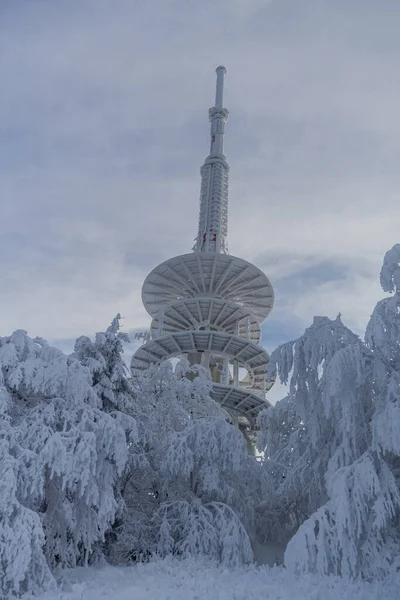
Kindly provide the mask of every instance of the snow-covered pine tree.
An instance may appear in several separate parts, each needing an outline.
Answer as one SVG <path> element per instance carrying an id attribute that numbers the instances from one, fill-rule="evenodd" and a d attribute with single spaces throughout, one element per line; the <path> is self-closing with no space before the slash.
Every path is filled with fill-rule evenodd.
<path id="1" fill-rule="evenodd" d="M 28 556 L 33 544 L 37 553 L 40 540 L 44 541 L 44 554 L 50 567 L 58 565 L 69 566 L 87 563 L 95 544 L 103 539 L 105 533 L 115 519 L 117 504 L 114 495 L 114 483 L 123 470 L 127 457 L 127 448 L 124 432 L 116 420 L 98 408 L 98 398 L 91 386 L 90 372 L 75 359 L 68 357 L 42 340 L 31 340 L 24 331 L 17 331 L 9 337 L 0 338 L 0 371 L 4 381 L 4 389 L 9 398 L 1 418 L 13 433 L 13 444 L 8 439 L 8 452 L 13 458 L 8 463 L 18 460 L 17 468 L 14 465 L 14 479 L 10 476 L 7 480 L 9 487 L 8 497 L 24 507 L 26 516 L 32 510 L 39 518 L 30 517 L 30 523 L 20 549 L 20 556 Z M 39 586 L 43 579 L 43 563 L 39 555 L 29 563 L 22 560 L 19 581 L 31 576 Z M 18 522 L 14 519 L 14 527 L 19 528 Z M 39 522 L 43 530 L 40 534 Z"/>
<path id="2" fill-rule="evenodd" d="M 264 466 L 276 487 L 275 494 L 269 497 L 260 513 L 261 524 L 260 531 L 261 538 L 286 541 L 306 518 L 312 514 L 327 498 L 325 475 L 329 461 L 334 451 L 341 443 L 341 433 L 334 421 L 335 415 L 327 413 L 321 398 L 321 384 L 331 359 L 341 349 L 354 345 L 358 347 L 361 343 L 358 337 L 345 327 L 339 315 L 334 321 L 324 317 L 315 317 L 313 323 L 298 340 L 281 345 L 272 353 L 270 363 L 270 376 L 278 376 L 283 385 L 289 384 L 289 394 L 272 408 L 262 413 L 259 418 L 260 433 L 258 439 L 258 446 L 265 454 Z M 262 525 L 264 519 L 264 532 Z"/>
<path id="3" fill-rule="evenodd" d="M 325 475 L 328 498 L 301 526 L 287 547 L 285 558 L 286 565 L 296 571 L 314 570 L 350 577 L 374 578 L 384 576 L 392 569 L 400 569 L 400 509 L 399 472 L 400 456 L 398 443 L 399 377 L 399 339 L 397 335 L 400 330 L 398 283 L 399 279 L 399 244 L 386 254 L 381 276 L 384 291 L 395 291 L 395 295 L 378 303 L 367 327 L 366 345 L 352 344 L 336 353 L 327 365 L 316 395 L 333 427 L 337 441 L 330 449 L 330 456 Z"/>
<path id="4" fill-rule="evenodd" d="M 396 244 L 393 248 L 386 253 L 380 277 L 382 287 L 385 292 L 394 292 L 392 296 L 381 300 L 375 307 L 366 331 L 366 343 L 373 352 L 375 357 L 380 360 L 376 362 L 375 371 L 375 377 L 379 383 L 380 392 L 373 421 L 373 441 L 374 449 L 385 456 L 392 463 L 400 484 L 400 465 L 399 461 L 400 449 L 400 342 L 400 244 Z"/>
<path id="5" fill-rule="evenodd" d="M 155 553 L 160 556 L 175 554 L 183 558 L 202 555 L 208 559 L 223 563 L 230 566 L 239 566 L 253 561 L 253 554 L 248 533 L 234 510 L 225 503 L 218 502 L 202 503 L 197 497 L 190 500 L 177 500 L 173 502 L 166 502 L 162 504 L 152 520 L 153 545 Z"/>
<path id="6" fill-rule="evenodd" d="M 93 389 L 98 398 L 100 409 L 109 415 L 124 429 L 128 452 L 124 470 L 114 483 L 114 496 L 118 505 L 115 521 L 106 536 L 106 541 L 102 549 L 108 557 L 112 559 L 118 531 L 121 529 L 126 509 L 124 493 L 128 481 L 137 476 L 137 485 L 148 467 L 144 445 L 145 427 L 138 427 L 138 423 L 146 420 L 145 416 L 147 407 L 139 400 L 140 390 L 132 381 L 129 370 L 123 358 L 124 347 L 122 343 L 131 341 L 128 335 L 120 331 L 121 314 L 117 314 L 105 332 L 97 332 L 93 341 L 88 336 L 82 336 L 76 340 L 74 350 L 73 357 L 77 358 L 83 366 L 89 369 Z M 146 493 L 143 489 L 143 500 L 147 502 Z M 141 406 L 145 406 L 145 413 L 142 412 Z M 138 476 L 138 465 L 142 473 Z"/>
<path id="7" fill-rule="evenodd" d="M 246 442 L 243 434 L 224 419 L 212 417 L 206 417 L 189 422 L 183 431 L 171 433 L 165 440 L 163 468 L 164 484 L 168 490 L 172 490 L 176 498 L 198 498 L 204 503 L 217 502 L 224 503 L 233 508 L 247 528 L 251 527 L 254 516 L 254 503 L 252 499 L 256 482 L 254 472 L 258 473 L 260 469 L 258 463 L 248 455 Z"/>
<path id="8" fill-rule="evenodd" d="M 84 335 L 76 340 L 73 356 L 79 360 L 81 364 L 88 368 L 92 377 L 92 386 L 99 398 L 102 411 L 115 414 L 118 410 L 128 414 L 135 412 L 135 393 L 130 380 L 130 373 L 123 359 L 123 341 L 130 341 L 129 336 L 119 330 L 121 317 L 118 313 L 106 331 L 97 333 L 93 341 Z M 135 424 L 131 421 L 130 425 L 134 428 Z"/>
<path id="9" fill-rule="evenodd" d="M 208 553 L 214 557 L 231 563 L 248 562 L 252 554 L 248 536 L 239 516 L 249 521 L 252 510 L 251 502 L 245 502 L 251 494 L 250 472 L 245 469 L 248 459 L 245 440 L 240 432 L 227 422 L 228 415 L 210 398 L 212 384 L 209 373 L 201 367 L 191 367 L 183 358 L 174 370 L 168 361 L 148 370 L 135 383 L 138 390 L 138 427 L 140 440 L 139 450 L 133 458 L 123 493 L 127 508 L 115 549 L 115 559 L 131 561 L 150 554 L 164 555 L 171 553 L 182 555 Z"/>
<path id="10" fill-rule="evenodd" d="M 270 408 L 261 412 L 258 417 L 259 432 L 257 438 L 257 446 L 264 454 L 263 466 L 264 486 L 268 481 L 267 492 L 257 510 L 257 533 L 258 541 L 264 544 L 272 543 L 285 544 L 302 521 L 304 509 L 302 496 L 298 492 L 296 486 L 286 482 L 287 477 L 291 477 L 295 465 L 300 463 L 307 444 L 304 425 L 297 413 L 293 397 L 288 395 Z"/>
<path id="11" fill-rule="evenodd" d="M 29 460 L 26 456 L 27 452 L 17 442 L 9 414 L 12 401 L 11 397 L 4 384 L 3 374 L 0 369 L 0 563 L 1 567 L 0 586 L 0 598 L 15 598 L 25 592 L 35 593 L 44 589 L 49 589 L 55 583 L 46 561 L 43 551 L 45 540 L 41 521 L 37 513 L 25 506 L 20 500 L 21 473 Z"/>

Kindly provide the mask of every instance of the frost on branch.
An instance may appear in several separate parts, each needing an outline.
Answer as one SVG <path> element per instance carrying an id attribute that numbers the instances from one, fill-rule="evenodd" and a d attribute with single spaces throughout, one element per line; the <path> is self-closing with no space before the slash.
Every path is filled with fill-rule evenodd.
<path id="1" fill-rule="evenodd" d="M 399 381 L 393 378 L 388 384 L 385 398 L 378 403 L 372 423 L 373 441 L 373 447 L 377 452 L 382 454 L 395 465 L 399 463 L 400 451 L 400 398 Z M 399 484 L 400 482 L 400 468 L 396 467 L 399 474 Z"/>
<path id="2" fill-rule="evenodd" d="M 300 465 L 307 446 L 304 426 L 297 414 L 294 400 L 290 395 L 275 403 L 274 407 L 261 412 L 258 417 L 259 432 L 257 439 L 257 447 L 264 452 L 263 475 L 267 489 L 262 502 L 258 510 L 258 538 L 262 543 L 287 541 L 303 519 L 305 509 L 303 505 L 302 495 L 298 490 L 299 479 L 293 475 L 293 470 Z"/>
<path id="3" fill-rule="evenodd" d="M 230 482 L 235 481 L 235 474 L 244 468 L 247 460 L 247 452 L 245 440 L 241 433 L 223 419 L 203 418 L 189 423 L 183 431 L 172 434 L 166 438 L 165 442 L 163 468 L 167 484 L 178 484 L 189 485 L 195 495 L 208 501 L 211 497 L 223 501 L 230 500 L 235 491 Z"/>
<path id="4" fill-rule="evenodd" d="M 246 544 L 239 553 L 235 545 L 230 548 L 231 534 L 241 540 L 253 517 L 253 472 L 248 463 L 246 443 L 242 434 L 227 422 L 228 415 L 210 398 L 211 384 L 209 373 L 200 367 L 191 368 L 183 359 L 174 370 L 168 362 L 148 370 L 136 381 L 138 409 L 138 424 L 140 440 L 135 449 L 122 493 L 126 506 L 123 522 L 118 530 L 112 560 L 129 562 L 149 554 L 174 552 L 179 553 L 202 552 L 211 544 L 211 552 L 221 560 L 234 561 L 244 556 Z M 213 537 L 209 538 L 207 523 L 214 525 Z M 175 520 L 178 524 L 171 535 L 170 526 Z"/>
<path id="5" fill-rule="evenodd" d="M 204 504 L 215 502 L 223 503 L 232 508 L 250 533 L 254 533 L 255 504 L 261 472 L 260 466 L 248 456 L 246 443 L 242 433 L 222 418 L 209 418 L 196 419 L 189 423 L 183 431 L 172 434 L 166 439 L 162 469 L 165 485 L 168 490 L 168 498 L 200 499 Z"/>
<path id="6" fill-rule="evenodd" d="M 380 281 L 382 288 L 385 292 L 398 292 L 400 289 L 400 244 L 395 244 L 385 255 L 383 264 L 380 275 Z"/>
<path id="7" fill-rule="evenodd" d="M 342 324 L 340 315 L 333 321 L 326 317 L 314 317 L 313 323 L 298 340 L 280 346 L 271 354 L 270 363 L 270 375 L 278 374 L 279 378 L 283 384 L 289 383 L 290 395 L 296 398 L 296 405 L 300 418 L 310 414 L 310 405 L 317 389 L 321 378 L 329 361 L 338 350 L 350 344 L 359 342 L 358 337 Z"/>
<path id="8" fill-rule="evenodd" d="M 174 373 L 177 380 L 177 393 L 179 398 L 179 402 L 187 411 L 191 417 L 196 418 L 208 416 L 227 418 L 227 414 L 215 401 L 211 399 L 212 387 L 212 382 L 211 375 L 209 370 L 200 365 L 190 365 L 189 361 L 185 358 L 181 358 L 175 367 Z"/>
<path id="9" fill-rule="evenodd" d="M 253 554 L 249 538 L 245 529 L 233 510 L 225 504 L 217 502 L 203 504 L 195 499 L 190 502 L 183 500 L 163 504 L 152 519 L 153 552 L 161 556 L 165 556 L 169 554 L 176 554 L 184 558 L 191 556 L 202 555 L 227 565 L 234 566 L 253 562 Z"/>
<path id="10" fill-rule="evenodd" d="M 297 413 L 294 400 L 291 396 L 287 396 L 276 403 L 272 409 L 270 408 L 261 412 L 258 417 L 258 422 L 259 431 L 257 439 L 257 446 L 260 451 L 264 452 L 265 456 L 265 467 L 268 468 L 275 481 L 277 487 L 287 475 L 288 471 L 297 459 L 302 451 L 302 440 L 305 430 L 300 418 Z"/>
<path id="11" fill-rule="evenodd" d="M 122 357 L 123 351 L 122 340 L 129 341 L 128 335 L 120 333 L 120 316 L 118 313 L 106 331 L 97 333 L 93 342 L 87 336 L 82 336 L 76 340 L 73 356 L 89 369 L 92 379 L 92 386 L 99 398 L 101 409 L 107 412 L 122 411 L 128 414 L 133 414 L 135 409 L 134 402 L 135 392 L 129 380 L 129 371 Z M 134 431 L 135 424 L 130 422 Z"/>
<path id="12" fill-rule="evenodd" d="M 312 400 L 304 414 L 304 424 L 311 443 L 303 454 L 308 466 L 303 470 L 297 466 L 296 473 L 301 476 L 299 483 L 304 485 L 310 472 L 320 472 L 326 484 L 325 494 L 320 494 L 312 515 L 304 521 L 288 545 L 285 560 L 288 567 L 300 571 L 314 570 L 352 577 L 380 578 L 393 569 L 399 568 L 400 540 L 400 451 L 400 405 L 399 296 L 397 291 L 400 245 L 396 245 L 386 256 L 381 275 L 382 286 L 389 291 L 396 291 L 393 297 L 384 299 L 377 304 L 367 328 L 366 343 L 351 343 L 335 352 L 325 363 L 323 373 L 315 390 L 310 396 L 308 383 L 304 393 Z M 302 369 L 306 381 L 307 363 Z"/>
<path id="13" fill-rule="evenodd" d="M 387 373 L 390 377 L 389 369 L 394 369 L 399 372 L 400 370 L 400 294 L 396 293 L 393 297 L 382 299 L 376 306 L 367 327 L 366 334 L 366 343 L 376 354 L 380 358 L 387 364 Z M 385 376 L 383 371 L 381 376 Z"/>
<path id="14" fill-rule="evenodd" d="M 396 465 L 400 456 L 400 296 L 399 292 L 400 274 L 400 244 L 396 244 L 391 250 L 386 253 L 381 273 L 381 281 L 384 291 L 396 291 L 393 296 L 382 300 L 375 307 L 366 331 L 366 342 L 376 357 L 374 365 L 374 386 L 377 391 L 376 406 L 374 417 L 372 421 L 373 439 L 373 446 L 376 451 L 384 455 L 389 462 L 399 471 Z"/>
<path id="15" fill-rule="evenodd" d="M 126 464 L 127 452 L 124 431 L 113 418 L 97 408 L 98 400 L 91 386 L 90 373 L 76 361 L 44 343 L 36 343 L 22 331 L 17 331 L 9 337 L 0 339 L 0 368 L 10 400 L 5 408 L 9 426 L 14 432 L 19 462 L 16 487 L 18 499 L 25 507 L 39 514 L 45 537 L 44 551 L 49 565 L 53 567 L 58 564 L 69 566 L 87 562 L 95 544 L 102 541 L 104 534 L 115 518 L 117 507 L 113 485 Z M 28 536 L 25 548 L 31 543 Z"/>
<path id="16" fill-rule="evenodd" d="M 285 563 L 288 568 L 297 572 L 315 571 L 326 574 L 334 574 L 354 578 L 361 574 L 368 578 L 381 577 L 386 574 L 396 560 L 399 566 L 400 537 L 398 514 L 400 506 L 400 494 L 393 476 L 386 464 L 378 460 L 367 452 L 350 466 L 341 468 L 330 478 L 329 485 L 330 500 L 301 525 L 300 529 L 288 545 L 285 555 Z"/>
<path id="17" fill-rule="evenodd" d="M 45 541 L 43 530 L 39 516 L 20 502 L 18 498 L 18 483 L 20 464 L 18 456 L 22 451 L 11 441 L 6 440 L 4 423 L 0 423 L 0 563 L 1 567 L 0 586 L 0 597 L 7 598 L 17 596 L 24 592 L 34 593 L 49 588 L 54 585 L 54 581 L 43 554 L 43 548 Z"/>
<path id="18" fill-rule="evenodd" d="M 331 455 L 342 442 L 341 425 L 336 421 L 337 415 L 330 411 L 324 395 L 327 381 L 327 371 L 334 356 L 344 348 L 359 347 L 361 343 L 358 337 L 345 327 L 339 316 L 333 321 L 325 317 L 315 317 L 313 323 L 298 340 L 281 346 L 271 354 L 272 373 L 276 371 L 283 383 L 289 382 L 289 395 L 259 417 L 260 432 L 257 445 L 265 452 L 264 468 L 276 485 L 276 494 L 265 503 L 265 523 L 270 524 L 263 537 L 274 535 L 283 539 L 292 534 L 307 517 L 327 500 L 325 475 Z M 336 375 L 331 371 L 334 381 Z"/>
<path id="19" fill-rule="evenodd" d="M 397 478 L 400 486 L 400 471 L 398 465 L 400 454 L 400 297 L 398 284 L 400 283 L 400 269 L 399 265 L 400 255 L 400 244 L 396 244 L 386 255 L 381 274 L 381 282 L 384 290 L 396 292 L 393 296 L 382 300 L 375 307 L 366 331 L 366 342 L 376 358 L 374 362 L 374 386 L 376 390 L 375 411 L 372 421 L 373 443 L 374 450 L 383 455 L 387 461 L 398 474 Z"/>

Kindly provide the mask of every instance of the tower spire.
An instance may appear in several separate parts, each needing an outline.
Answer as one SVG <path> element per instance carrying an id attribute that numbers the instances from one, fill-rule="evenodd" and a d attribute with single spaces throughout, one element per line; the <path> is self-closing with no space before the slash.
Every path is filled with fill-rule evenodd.
<path id="1" fill-rule="evenodd" d="M 223 65 L 216 68 L 217 76 L 215 102 L 215 106 L 209 109 L 210 133 L 211 138 L 210 153 L 201 169 L 200 211 L 198 233 L 194 250 L 198 252 L 207 252 L 228 253 L 227 242 L 228 179 L 229 173 L 229 167 L 223 153 L 223 146 L 225 127 L 229 114 L 227 109 L 223 108 L 224 81 L 226 69 Z"/>
<path id="2" fill-rule="evenodd" d="M 226 68 L 223 66 L 219 66 L 216 70 L 217 75 L 216 92 L 215 103 L 215 107 L 218 108 L 222 109 L 223 107 L 223 95 L 224 79 L 226 72 Z"/>

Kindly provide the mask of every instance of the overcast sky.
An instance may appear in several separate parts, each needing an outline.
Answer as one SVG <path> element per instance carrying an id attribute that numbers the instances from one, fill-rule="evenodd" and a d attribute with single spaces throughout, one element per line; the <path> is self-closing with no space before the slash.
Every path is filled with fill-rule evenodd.
<path id="1" fill-rule="evenodd" d="M 208 108 L 214 103 L 215 67 L 223 63 L 227 68 L 225 103 L 230 112 L 225 147 L 230 166 L 229 233 L 230 253 L 254 262 L 270 277 L 276 292 L 275 309 L 264 325 L 264 344 L 268 349 L 301 333 L 316 314 L 335 318 L 340 310 L 346 324 L 361 335 L 376 301 L 384 295 L 377 282 L 383 254 L 399 240 L 400 204 L 400 68 L 400 1 L 388 0 L 0 0 L 0 183 L 1 205 L 0 236 L 0 335 L 22 328 L 60 344 L 81 335 L 103 330 L 118 311 L 124 316 L 124 330 L 148 327 L 150 321 L 141 303 L 141 285 L 148 272 L 164 259 L 190 251 L 197 229 L 200 166 L 208 151 Z"/>

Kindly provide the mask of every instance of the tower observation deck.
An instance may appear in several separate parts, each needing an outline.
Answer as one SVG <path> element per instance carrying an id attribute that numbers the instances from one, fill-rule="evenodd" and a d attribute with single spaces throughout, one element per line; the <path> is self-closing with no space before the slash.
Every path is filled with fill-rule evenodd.
<path id="1" fill-rule="evenodd" d="M 201 169 L 200 209 L 197 235 L 193 251 L 167 260 L 152 270 L 143 284 L 142 293 L 143 304 L 152 318 L 150 341 L 139 348 L 132 358 L 131 365 L 132 374 L 136 374 L 154 364 L 178 356 L 186 355 L 191 364 L 201 364 L 211 370 L 213 382 L 213 398 L 225 408 L 234 419 L 246 419 L 250 427 L 254 430 L 257 414 L 269 405 L 265 395 L 272 383 L 267 380 L 268 353 L 260 346 L 261 324 L 273 309 L 274 293 L 270 282 L 263 272 L 247 261 L 229 254 L 227 244 L 229 167 L 223 154 L 224 135 L 229 113 L 223 106 L 225 67 L 216 68 L 217 77 L 215 106 L 209 110 L 210 130 L 210 152 Z"/>

